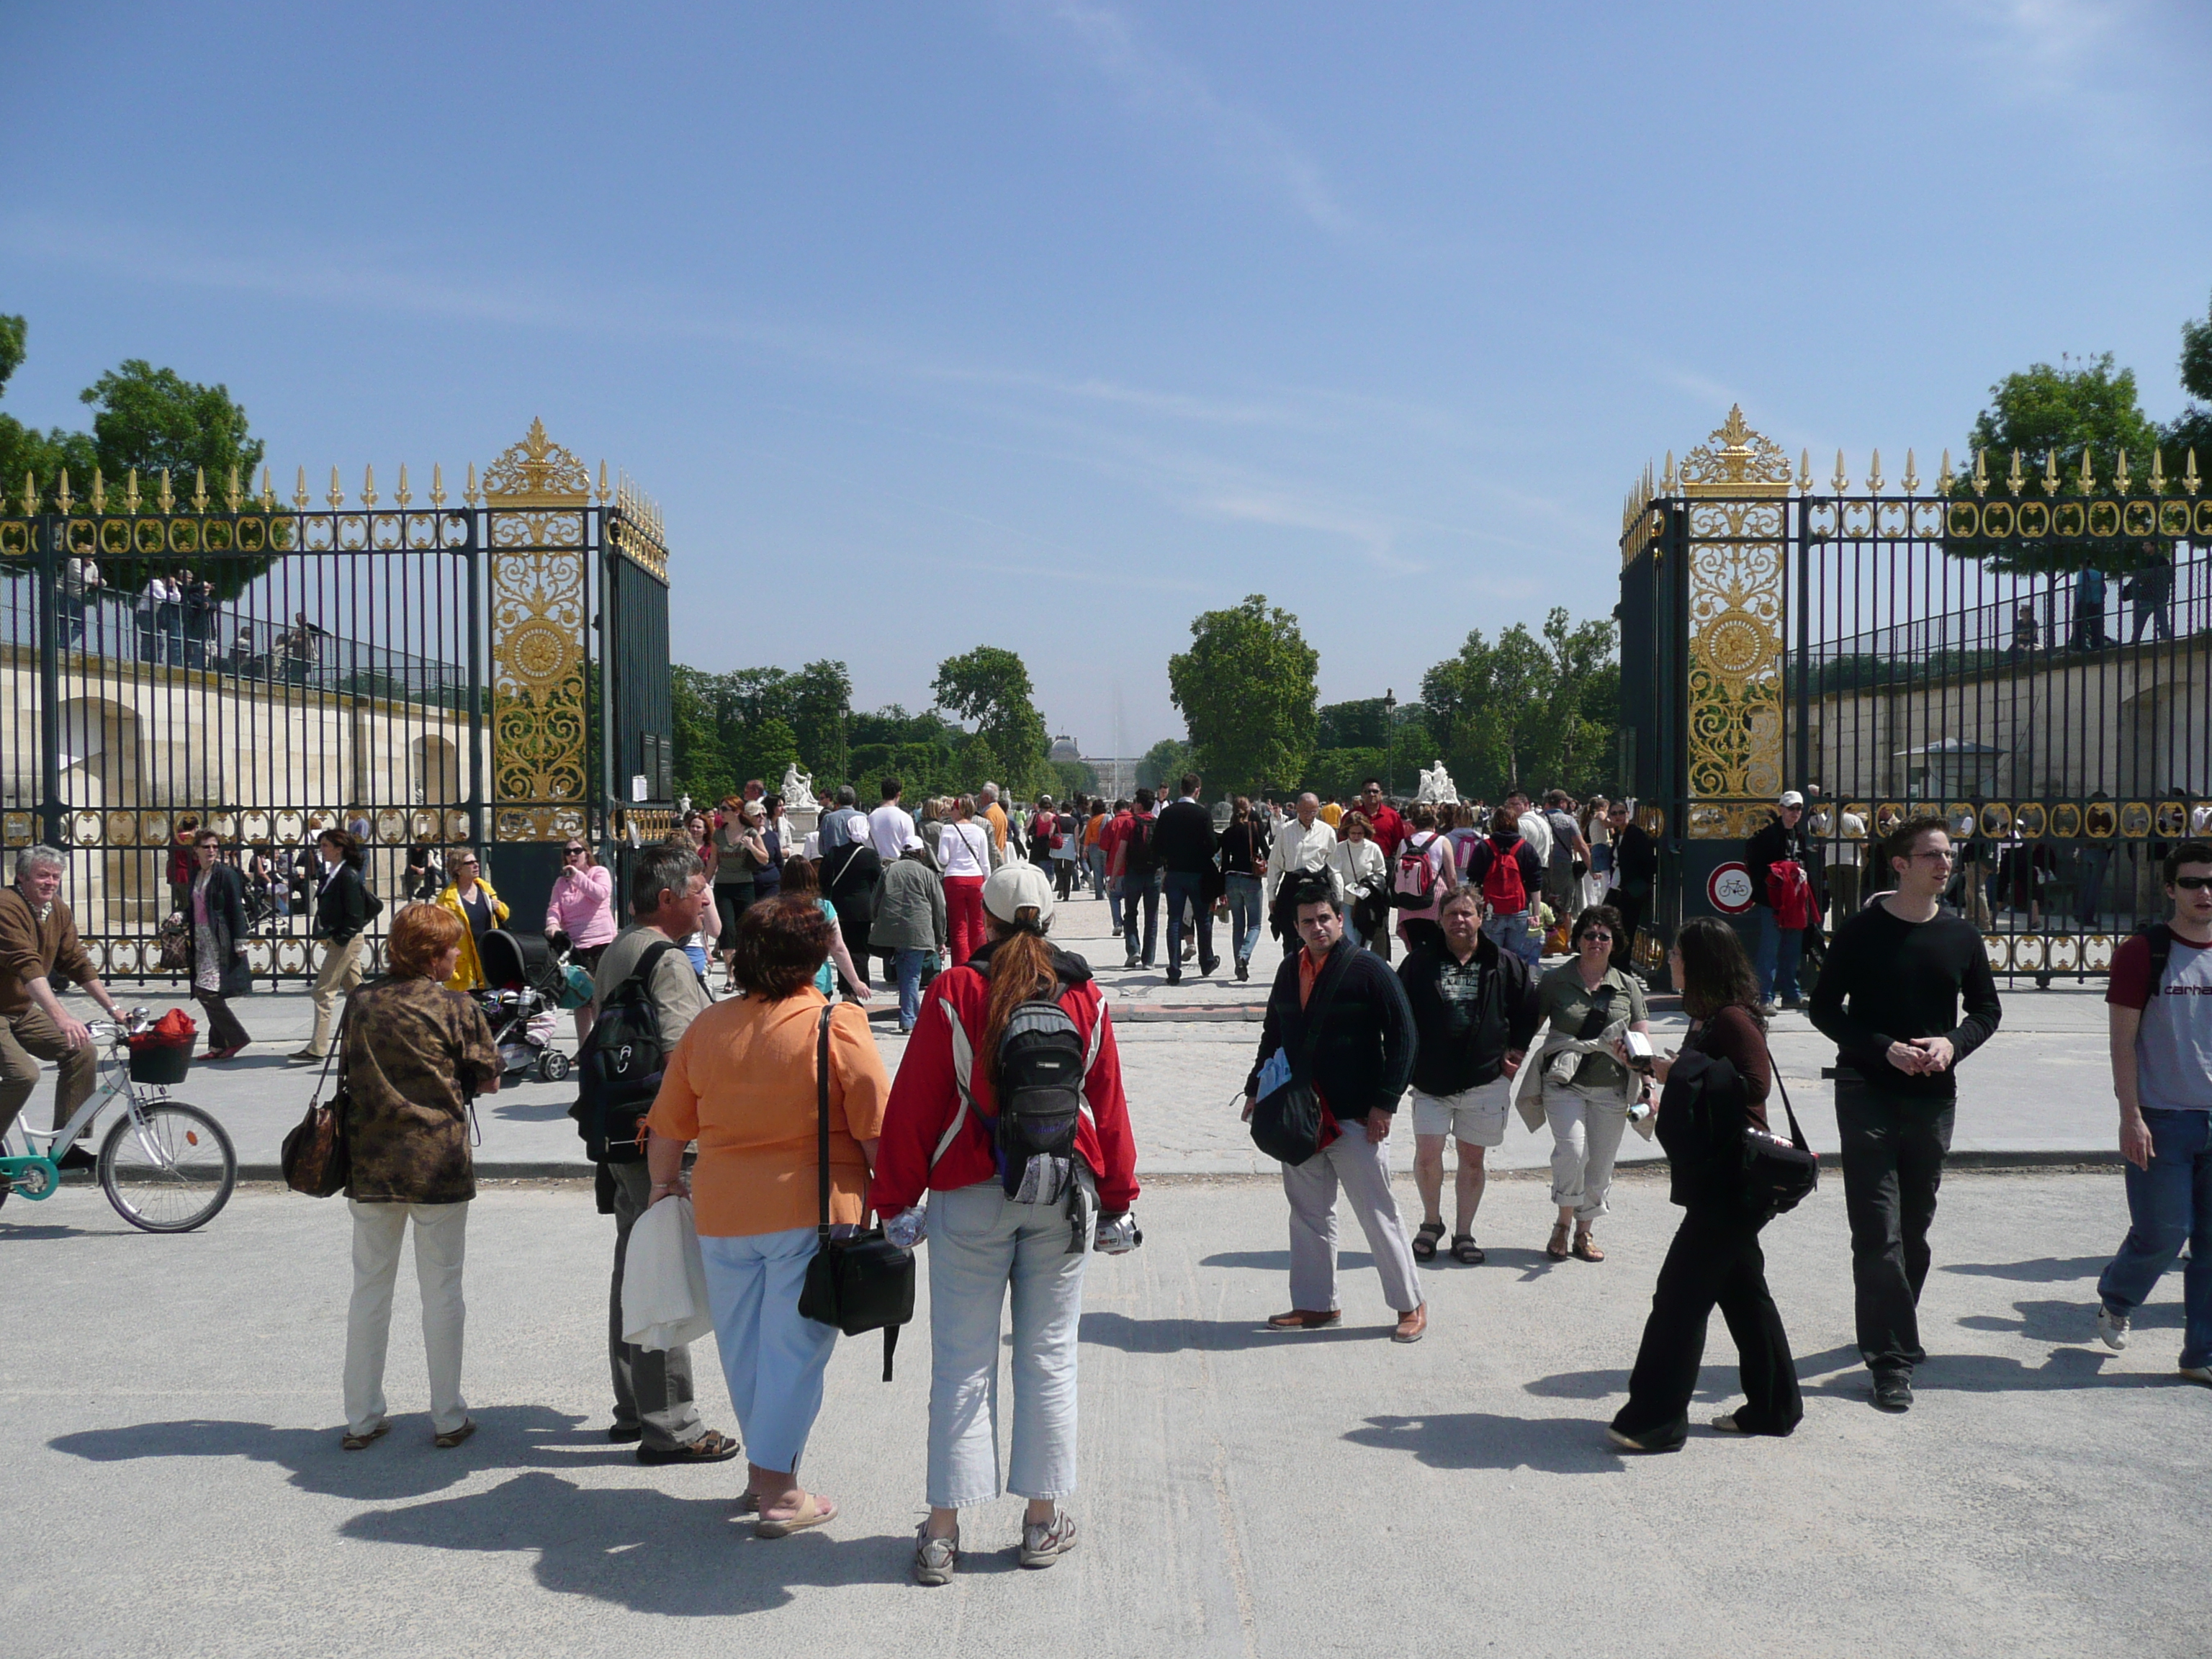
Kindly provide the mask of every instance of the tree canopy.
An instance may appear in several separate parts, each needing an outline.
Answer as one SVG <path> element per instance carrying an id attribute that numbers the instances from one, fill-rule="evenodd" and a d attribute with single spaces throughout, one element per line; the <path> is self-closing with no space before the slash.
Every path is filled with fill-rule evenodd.
<path id="1" fill-rule="evenodd" d="M 1608 617 L 1573 623 L 1564 607 L 1550 611 L 1539 635 L 1517 623 L 1500 632 L 1494 644 L 1473 629 L 1458 653 L 1428 671 L 1421 686 L 1431 732 L 1460 791 L 1493 800 L 1516 785 L 1532 791 L 1556 787 L 1582 794 L 1608 782 L 1612 744 L 1619 718 L 1620 672 L 1615 653 L 1616 624 Z"/>
<path id="2" fill-rule="evenodd" d="M 1196 753 L 1189 743 L 1169 737 L 1156 743 L 1135 763 L 1134 781 L 1137 786 L 1156 789 L 1174 784 L 1182 774 L 1194 767 Z"/>
<path id="3" fill-rule="evenodd" d="M 1049 744 L 1046 724 L 1033 700 L 1033 687 L 1026 665 L 1017 652 L 981 645 L 971 651 L 941 661 L 932 687 L 936 706 L 975 724 L 977 736 L 988 743 L 1008 775 L 996 780 L 1018 794 L 1025 794 L 1054 776 L 1047 763 Z"/>
<path id="4" fill-rule="evenodd" d="M 2166 431 L 2166 441 L 2178 450 L 2195 449 L 2200 471 L 2212 467 L 2212 409 L 2203 405 L 2212 404 L 2212 307 L 2205 318 L 2185 319 L 2182 325 L 2182 347 L 2179 368 L 2183 386 L 2194 400 Z"/>
<path id="5" fill-rule="evenodd" d="M 847 781 L 850 682 L 844 663 L 823 659 L 794 672 L 775 667 L 745 668 L 715 675 L 678 664 L 672 668 L 672 705 L 677 792 L 698 802 L 714 802 L 737 793 L 747 780 L 761 779 L 772 791 L 794 761 L 824 784 Z"/>
<path id="6" fill-rule="evenodd" d="M 1237 607 L 1204 612 L 1191 623 L 1192 648 L 1171 658 L 1169 666 L 1171 696 L 1186 720 L 1196 761 L 1210 795 L 1291 792 L 1300 786 L 1317 737 L 1317 653 L 1305 642 L 1296 617 L 1279 607 L 1268 607 L 1264 595 L 1250 595 Z"/>

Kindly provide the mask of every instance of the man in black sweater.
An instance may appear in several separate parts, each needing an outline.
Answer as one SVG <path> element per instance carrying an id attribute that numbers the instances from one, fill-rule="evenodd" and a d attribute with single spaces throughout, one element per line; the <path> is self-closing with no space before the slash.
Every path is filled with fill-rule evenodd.
<path id="1" fill-rule="evenodd" d="M 2002 1013 L 1981 937 L 1966 920 L 1938 906 L 1954 856 L 1943 819 L 1923 816 L 1901 824 L 1884 848 L 1896 890 L 1842 922 L 1811 1000 L 1810 1018 L 1838 1044 L 1836 1096 L 1848 1217 L 1852 1237 L 1857 1342 L 1873 1378 L 1875 1404 L 1894 1413 L 1911 1408 L 1913 1368 L 1926 1358 L 1917 1331 L 1917 1303 L 1931 1261 L 1927 1237 L 1954 1124 L 1956 1066 L 1996 1030 Z"/>
<path id="2" fill-rule="evenodd" d="M 1516 954 L 1503 950 L 1482 933 L 1483 907 L 1479 887 L 1459 886 L 1443 902 L 1438 918 L 1443 944 L 1423 943 L 1398 969 L 1417 1031 L 1417 1048 L 1412 1077 L 1415 1138 L 1414 1174 L 1425 1217 L 1413 1246 L 1417 1260 L 1431 1260 L 1444 1231 L 1441 1217 L 1443 1151 L 1448 1138 L 1458 1141 L 1452 1257 L 1464 1265 L 1479 1265 L 1486 1259 L 1473 1234 L 1473 1222 L 1486 1188 L 1486 1150 L 1503 1143 L 1510 1114 L 1510 1085 L 1542 1019 L 1535 981 Z"/>
<path id="3" fill-rule="evenodd" d="M 1210 975 L 1218 964 L 1212 942 L 1211 903 L 1206 890 L 1207 872 L 1212 869 L 1218 842 L 1209 811 L 1197 799 L 1201 781 L 1194 772 L 1182 776 L 1178 799 L 1159 812 L 1152 842 L 1163 875 L 1164 895 L 1168 912 L 1166 977 L 1170 986 L 1180 983 L 1185 906 L 1195 914 L 1199 968 L 1201 975 Z"/>
<path id="4" fill-rule="evenodd" d="M 1326 1110 L 1323 1147 L 1303 1164 L 1283 1165 L 1283 1183 L 1289 1202 L 1291 1310 L 1268 1320 L 1276 1330 L 1314 1330 L 1341 1322 L 1335 1291 L 1337 1195 L 1340 1183 L 1369 1243 L 1389 1304 L 1400 1315 L 1394 1340 L 1418 1342 L 1425 1329 L 1425 1312 L 1407 1236 L 1390 1188 L 1386 1144 L 1397 1103 L 1413 1071 L 1416 1039 L 1412 1014 L 1399 979 L 1380 958 L 1346 939 L 1339 902 L 1325 872 L 1307 878 L 1292 896 L 1302 949 L 1284 959 L 1272 988 L 1258 1054 L 1247 1085 L 1244 1117 L 1249 1122 L 1258 1103 L 1261 1070 L 1279 1049 L 1296 1071 L 1310 1079 Z"/>
<path id="5" fill-rule="evenodd" d="M 1632 969 L 1635 937 L 1651 893 L 1658 871 L 1658 853 L 1649 834 L 1633 820 L 1629 801 L 1621 798 L 1608 805 L 1607 823 L 1613 847 L 1612 881 L 1603 902 L 1618 910 L 1624 921 L 1621 936 L 1614 941 L 1611 959 L 1612 966 L 1626 973 Z"/>

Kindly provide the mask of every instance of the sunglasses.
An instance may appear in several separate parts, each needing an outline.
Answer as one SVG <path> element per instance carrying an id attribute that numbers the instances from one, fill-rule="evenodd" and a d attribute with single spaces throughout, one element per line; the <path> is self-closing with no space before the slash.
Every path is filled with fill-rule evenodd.
<path id="1" fill-rule="evenodd" d="M 2172 885 L 2180 890 L 2192 891 L 2203 890 L 2212 888 L 2212 876 L 2197 876 L 2179 875 L 2173 879 Z"/>
<path id="2" fill-rule="evenodd" d="M 564 855 L 579 855 L 586 851 L 586 848 L 575 846 L 571 846 L 564 848 Z"/>

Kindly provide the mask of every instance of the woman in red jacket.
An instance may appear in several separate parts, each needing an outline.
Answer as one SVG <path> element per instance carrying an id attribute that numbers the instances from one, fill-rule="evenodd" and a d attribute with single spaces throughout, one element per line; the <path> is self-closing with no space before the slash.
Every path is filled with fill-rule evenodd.
<path id="1" fill-rule="evenodd" d="M 870 1200 L 900 1243 L 919 1238 L 927 1213 L 933 1364 L 927 1475 L 930 1515 L 919 1534 L 914 1573 L 921 1584 L 949 1583 L 958 1559 L 958 1511 L 999 1496 L 995 1390 L 1001 1307 L 1012 1292 L 1013 1425 L 1007 1489 L 1028 1499 L 1019 1558 L 1024 1567 L 1046 1568 L 1075 1543 L 1075 1523 L 1058 1503 L 1076 1486 L 1076 1347 L 1086 1252 L 1123 1253 L 1139 1242 L 1130 1210 L 1138 1194 L 1133 1150 L 1115 1044 L 1103 997 L 1085 964 L 1046 940 L 1054 902 L 1049 879 L 1032 864 L 1011 863 L 991 876 L 981 893 L 989 939 L 968 962 L 936 979 L 907 1048 L 887 1106 Z M 1000 1085 L 1048 1104 L 1053 1060 L 1069 1087 L 1082 1067 L 1071 1156 L 1030 1153 L 1008 1166 L 999 1147 Z M 1024 1069 L 1002 1079 L 1001 1064 Z"/>

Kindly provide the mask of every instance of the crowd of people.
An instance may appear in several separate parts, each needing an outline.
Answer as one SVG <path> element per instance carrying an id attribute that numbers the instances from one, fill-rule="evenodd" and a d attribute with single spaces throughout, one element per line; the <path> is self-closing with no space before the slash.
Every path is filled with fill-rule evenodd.
<path id="1" fill-rule="evenodd" d="M 1211 921 L 1225 911 L 1230 957 L 1244 975 L 1259 927 L 1285 934 L 1243 1097 L 1248 1121 L 1299 1086 L 1318 1104 L 1309 1148 L 1284 1157 L 1291 1306 L 1267 1323 L 1288 1334 L 1339 1325 L 1337 1207 L 1350 1203 L 1404 1344 L 1426 1334 L 1421 1263 L 1477 1264 L 1485 1161 L 1514 1112 L 1553 1133 L 1552 1259 L 1604 1261 L 1596 1235 L 1625 1133 L 1656 1135 L 1683 1218 L 1665 1257 L 1610 1444 L 1628 1454 L 1681 1448 L 1712 1310 L 1738 1345 L 1744 1403 L 1712 1421 L 1722 1433 L 1787 1436 L 1804 1414 L 1788 1336 L 1759 1243 L 1778 1206 L 1747 1175 L 1757 1145 L 1785 1145 L 1765 1030 L 1792 964 L 1793 876 L 1805 803 L 1785 794 L 1758 844 L 1771 904 L 1753 938 L 1711 916 L 1678 927 L 1666 957 L 1689 1026 L 1675 1051 L 1653 1053 L 1647 992 L 1631 957 L 1650 850 L 1626 804 L 1509 796 L 1494 809 L 1299 799 L 1287 815 L 1240 799 L 1218 829 L 1188 775 L 1175 797 L 1009 811 L 995 789 L 908 810 L 892 780 L 868 812 L 842 790 L 799 837 L 773 798 L 738 798 L 631 856 L 618 929 L 611 881 L 581 841 L 567 845 L 545 930 L 592 970 L 592 1016 L 643 1046 L 652 1067 L 627 1136 L 607 1134 L 598 1187 L 615 1225 L 608 1341 L 614 1440 L 651 1465 L 748 1460 L 744 1503 L 767 1539 L 831 1522 L 837 1503 L 799 1480 L 837 1332 L 798 1311 L 819 1224 L 852 1230 L 876 1217 L 895 1244 L 929 1247 L 930 1402 L 915 1579 L 949 1583 L 962 1560 L 961 1517 L 1006 1491 L 1023 1498 L 1020 1562 L 1043 1568 L 1075 1545 L 1077 1339 L 1087 1258 L 1135 1248 L 1136 1153 L 1107 999 L 1091 966 L 1051 940 L 1054 914 L 1079 887 L 1113 904 L 1129 964 L 1144 964 L 1167 909 L 1166 963 L 1215 971 Z M 471 1099 L 498 1087 L 501 1065 L 468 969 L 475 942 L 507 915 L 471 850 L 455 849 L 440 893 L 397 911 L 384 976 L 362 984 L 359 847 L 335 827 L 319 839 L 316 1056 L 337 1042 L 347 1068 L 355 1274 L 344 1358 L 345 1449 L 367 1449 L 390 1429 L 382 1382 L 393 1280 L 412 1224 L 437 1446 L 458 1446 L 474 1429 L 460 1387 Z M 2002 1012 L 1978 931 L 1944 902 L 1957 853 L 1941 817 L 1903 822 L 1880 845 L 1882 890 L 1835 919 L 1808 1009 L 1832 1042 L 1858 1351 L 1876 1407 L 1907 1411 L 1924 1351 L 1917 1319 L 1961 1065 L 1996 1032 Z M 2189 1249 L 2181 1375 L 2212 1383 L 2212 846 L 2190 840 L 2164 860 L 2168 918 L 2121 947 L 2106 994 L 2131 1228 L 2099 1282 L 2094 1335 L 2118 1350 L 2159 1278 Z M 57 1127 L 90 1085 L 86 1036 L 50 986 L 59 972 L 112 1012 L 60 896 L 62 855 L 31 848 L 0 902 L 0 1131 L 22 1108 L 42 1058 L 61 1061 Z M 637 1223 L 673 1197 L 690 1202 L 737 1437 L 704 1422 L 686 1349 L 629 1342 L 622 1310 L 626 1252 Z M 240 939 L 238 883 L 205 831 L 187 884 L 196 989 L 218 1025 Z M 893 1074 L 867 1031 L 868 963 L 896 977 L 904 1047 Z M 1386 1144 L 1409 1097 L 1421 1218 L 1410 1237 L 1391 1189 Z M 1006 1301 L 1012 1304 L 1012 1458 L 999 1467 L 997 1361 Z M 828 1143 L 825 1219 L 812 1203 L 817 1131 Z M 1450 1225 L 1443 1214 L 1445 1144 L 1459 1149 Z"/>

